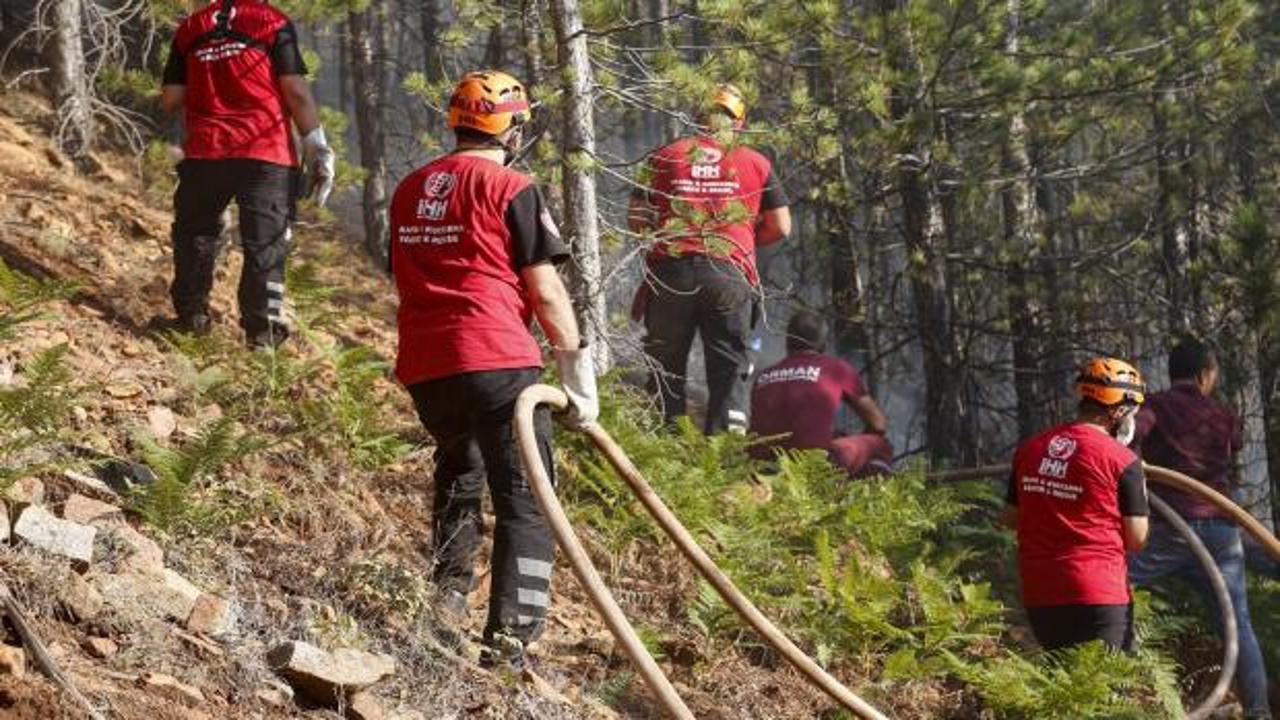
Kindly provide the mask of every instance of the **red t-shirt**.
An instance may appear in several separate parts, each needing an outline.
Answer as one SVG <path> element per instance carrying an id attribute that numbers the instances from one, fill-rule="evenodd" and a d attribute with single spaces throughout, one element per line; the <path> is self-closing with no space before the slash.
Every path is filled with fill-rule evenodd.
<path id="1" fill-rule="evenodd" d="M 853 367 L 839 358 L 817 353 L 797 353 L 758 373 L 752 392 L 750 432 L 763 436 L 789 434 L 786 438 L 774 442 L 771 446 L 798 449 L 829 449 L 833 441 L 836 416 L 842 402 L 851 402 L 867 394 L 860 376 Z M 768 451 L 758 446 L 752 450 L 757 456 Z"/>
<path id="2" fill-rule="evenodd" d="M 281 75 L 306 75 L 293 26 L 285 14 L 261 0 L 234 0 L 229 25 L 230 37 L 206 37 L 216 26 L 222 0 L 215 1 L 183 20 L 176 30 L 162 82 L 186 86 L 184 105 L 185 137 L 183 148 L 185 157 L 195 159 L 253 159 L 286 166 L 297 164 L 287 113 L 277 79 Z"/>
<path id="3" fill-rule="evenodd" d="M 1147 516 L 1147 503 L 1140 459 L 1131 451 L 1095 427 L 1081 423 L 1068 423 L 1051 429 L 1024 442 L 1015 453 L 1008 500 L 1018 506 L 1018 553 L 1024 605 L 1030 607 L 1065 605 L 1123 605 L 1130 601 L 1121 516 Z"/>
<path id="4" fill-rule="evenodd" d="M 656 151 L 649 159 L 650 185 L 642 195 L 658 212 L 658 242 L 648 256 L 650 264 L 664 258 L 695 254 L 726 258 L 739 267 L 752 285 L 758 281 L 755 259 L 755 226 L 760 212 L 786 206 L 786 197 L 773 175 L 770 159 L 749 147 L 738 145 L 726 151 L 715 139 L 703 136 L 680 139 Z"/>
<path id="5" fill-rule="evenodd" d="M 541 367 L 541 350 L 529 329 L 534 311 L 519 270 L 542 261 L 561 261 L 568 253 L 540 193 L 529 177 L 485 158 L 454 153 L 435 160 L 406 177 L 397 188 L 390 206 L 391 243 L 390 258 L 400 300 L 398 312 L 399 346 L 395 373 L 405 385 L 473 371 Z"/>

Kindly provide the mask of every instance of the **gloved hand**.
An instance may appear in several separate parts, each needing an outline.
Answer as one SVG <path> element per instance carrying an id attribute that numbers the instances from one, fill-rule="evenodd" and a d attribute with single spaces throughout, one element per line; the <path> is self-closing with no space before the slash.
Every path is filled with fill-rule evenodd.
<path id="1" fill-rule="evenodd" d="M 1126 412 L 1119 422 L 1114 435 L 1115 439 L 1123 445 L 1127 447 L 1133 442 L 1136 432 L 1136 421 L 1137 407 L 1135 406 Z"/>
<path id="2" fill-rule="evenodd" d="M 317 204 L 323 208 L 333 188 L 335 172 L 335 154 L 328 144 L 322 127 L 317 126 L 302 138 L 303 144 L 304 160 L 312 176 L 312 183 Z"/>
<path id="3" fill-rule="evenodd" d="M 570 402 L 567 414 L 567 424 L 574 429 L 581 429 L 595 423 L 599 416 L 599 402 L 597 390 L 594 363 L 590 348 L 584 344 L 580 349 L 573 350 L 555 349 L 554 351 L 561 382 Z"/>

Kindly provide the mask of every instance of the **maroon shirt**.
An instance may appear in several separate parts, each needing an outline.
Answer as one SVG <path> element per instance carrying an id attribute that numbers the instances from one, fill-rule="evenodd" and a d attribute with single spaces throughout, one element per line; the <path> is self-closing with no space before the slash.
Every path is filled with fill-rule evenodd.
<path id="1" fill-rule="evenodd" d="M 1233 458 L 1243 445 L 1242 421 L 1229 408 L 1202 393 L 1193 385 L 1179 384 L 1165 391 L 1148 396 L 1136 419 L 1137 429 L 1134 447 L 1140 447 L 1143 458 L 1148 463 L 1181 472 L 1229 497 L 1229 474 Z M 1157 485 L 1155 492 L 1183 516 L 1191 518 L 1223 517 L 1222 513 L 1209 501 L 1173 488 Z"/>
<path id="2" fill-rule="evenodd" d="M 855 400 L 867 394 L 859 373 L 849 364 L 832 356 L 815 353 L 800 353 L 791 356 L 761 372 L 756 379 L 752 394 L 750 432 L 761 436 L 790 435 L 773 443 L 773 447 L 797 449 L 830 449 L 834 436 L 836 415 L 842 402 Z"/>
<path id="3" fill-rule="evenodd" d="M 1058 426 L 1029 439 L 1018 448 L 1014 457 L 1009 500 L 1018 507 L 1018 554 L 1024 605 L 1028 607 L 1067 605 L 1123 605 L 1130 601 L 1122 522 L 1122 516 L 1146 516 L 1148 511 L 1141 465 L 1137 455 L 1095 427 L 1075 422 Z"/>

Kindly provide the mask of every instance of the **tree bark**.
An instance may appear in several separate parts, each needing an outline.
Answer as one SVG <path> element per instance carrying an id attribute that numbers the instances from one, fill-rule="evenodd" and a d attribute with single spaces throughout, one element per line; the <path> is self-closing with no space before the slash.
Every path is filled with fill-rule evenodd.
<path id="1" fill-rule="evenodd" d="M 48 24 L 50 33 L 45 44 L 45 50 L 57 119 L 55 138 L 61 150 L 71 158 L 79 167 L 83 167 L 93 146 L 96 131 L 91 102 L 92 97 L 86 72 L 85 52 L 82 42 L 82 0 L 53 0 L 49 6 Z"/>
<path id="2" fill-rule="evenodd" d="M 1010 178 L 1001 192 L 1004 251 L 1010 259 L 1006 273 L 1007 291 L 1007 310 L 1010 322 L 1013 363 L 1012 381 L 1015 391 L 1019 438 L 1028 437 L 1049 424 L 1045 364 L 1048 353 L 1045 330 L 1046 318 L 1043 284 L 1037 278 L 1043 246 L 1041 242 L 1040 221 L 1035 196 L 1034 170 L 1029 151 L 1029 133 L 1025 116 L 1021 111 L 1014 111 L 1009 118 L 1002 150 L 1004 172 Z M 1010 57 L 1017 57 L 1020 45 L 1021 0 L 1007 0 L 1007 22 L 1005 50 Z"/>
<path id="3" fill-rule="evenodd" d="M 363 187 L 362 209 L 366 250 L 380 267 L 387 267 L 389 230 L 387 214 L 388 197 L 386 183 L 385 77 L 387 5 L 386 0 L 374 0 L 365 10 L 348 12 L 348 37 L 351 71 L 354 90 L 356 125 L 361 153 L 361 164 L 365 172 Z"/>
<path id="4" fill-rule="evenodd" d="M 592 345 L 598 371 L 603 372 L 611 366 L 612 360 L 606 337 L 608 317 L 603 289 L 594 165 L 596 161 L 593 104 L 593 76 L 578 0 L 551 0 L 551 12 L 557 42 L 562 87 L 564 94 L 564 131 L 562 137 L 562 167 L 566 226 L 573 251 L 572 290 L 584 338 Z"/>

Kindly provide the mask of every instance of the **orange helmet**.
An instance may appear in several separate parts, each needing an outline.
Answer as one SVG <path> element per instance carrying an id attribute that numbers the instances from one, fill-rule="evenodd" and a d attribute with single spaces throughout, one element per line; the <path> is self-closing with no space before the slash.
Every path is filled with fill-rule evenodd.
<path id="1" fill-rule="evenodd" d="M 731 84 L 726 83 L 718 85 L 713 92 L 710 103 L 711 107 L 725 109 L 736 125 L 745 122 L 746 103 L 742 93 L 737 87 Z"/>
<path id="2" fill-rule="evenodd" d="M 524 124 L 530 117 L 530 106 L 523 85 L 513 77 L 500 71 L 483 71 L 469 73 L 460 80 L 449 103 L 448 126 L 452 129 L 464 127 L 496 137 L 510 128 Z"/>
<path id="3" fill-rule="evenodd" d="M 1145 400 L 1145 386 L 1141 375 L 1135 367 L 1124 361 L 1114 358 L 1098 357 L 1086 361 L 1081 367 L 1077 380 L 1077 389 L 1081 397 L 1090 399 L 1104 406 L 1111 406 L 1123 403 L 1141 405 Z"/>

